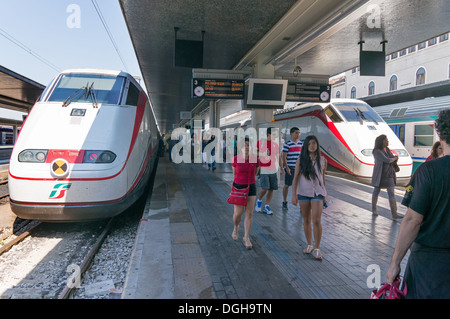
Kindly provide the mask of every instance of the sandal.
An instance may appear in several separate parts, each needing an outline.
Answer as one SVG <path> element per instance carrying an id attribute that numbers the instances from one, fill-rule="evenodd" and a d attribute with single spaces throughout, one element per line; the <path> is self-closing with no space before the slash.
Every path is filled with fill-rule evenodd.
<path id="1" fill-rule="evenodd" d="M 321 254 L 320 249 L 314 249 L 313 254 L 315 259 L 320 260 L 324 259 L 323 258 L 323 256 Z"/>
<path id="2" fill-rule="evenodd" d="M 247 241 L 244 237 L 243 242 L 243 243 L 246 249 L 250 250 L 252 249 L 252 245 L 248 239 Z"/>
<path id="3" fill-rule="evenodd" d="M 307 248 L 303 249 L 303 253 L 306 254 L 310 254 L 312 252 L 313 248 L 313 247 L 312 245 L 308 245 Z"/>
<path id="4" fill-rule="evenodd" d="M 236 241 L 237 239 L 238 241 L 238 231 L 235 231 L 235 228 L 232 233 L 232 239 Z"/>

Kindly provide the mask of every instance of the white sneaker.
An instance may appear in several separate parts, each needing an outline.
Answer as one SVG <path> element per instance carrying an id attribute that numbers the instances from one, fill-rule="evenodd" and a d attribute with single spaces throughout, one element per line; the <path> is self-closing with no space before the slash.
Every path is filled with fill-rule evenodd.
<path id="1" fill-rule="evenodd" d="M 270 205 L 265 205 L 265 207 L 263 211 L 262 212 L 268 215 L 272 215 L 273 214 L 269 206 Z"/>
<path id="2" fill-rule="evenodd" d="M 262 202 L 261 200 L 256 200 L 255 209 L 256 212 L 261 212 Z"/>

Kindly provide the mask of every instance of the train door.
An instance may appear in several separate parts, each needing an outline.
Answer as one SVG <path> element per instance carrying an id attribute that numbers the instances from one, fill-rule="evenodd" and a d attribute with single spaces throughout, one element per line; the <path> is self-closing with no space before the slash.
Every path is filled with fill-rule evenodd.
<path id="1" fill-rule="evenodd" d="M 404 146 L 405 144 L 405 124 L 398 124 L 394 125 L 389 125 L 389 126 L 397 136 Z"/>

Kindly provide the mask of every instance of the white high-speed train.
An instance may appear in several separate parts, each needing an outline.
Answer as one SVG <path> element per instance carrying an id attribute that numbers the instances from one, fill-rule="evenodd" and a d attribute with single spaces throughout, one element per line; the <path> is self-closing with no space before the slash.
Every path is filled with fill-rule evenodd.
<path id="1" fill-rule="evenodd" d="M 353 175 L 355 179 L 366 184 L 370 184 L 374 165 L 374 159 L 372 153 L 376 137 L 382 134 L 386 135 L 389 141 L 389 148 L 399 156 L 398 164 L 400 171 L 396 173 L 397 185 L 406 185 L 410 180 L 413 162 L 410 156 L 401 142 L 391 129 L 384 121 L 369 105 L 362 101 L 351 99 L 332 99 L 330 103 L 303 103 L 291 108 L 276 112 L 274 116 L 274 122 L 267 124 L 279 128 L 287 140 L 289 136 L 289 130 L 293 127 L 299 127 L 301 134 L 301 141 L 309 135 L 316 135 L 319 141 L 322 153 L 326 158 L 329 164 L 347 173 Z"/>
<path id="2" fill-rule="evenodd" d="M 62 72 L 46 88 L 26 119 L 11 155 L 9 170 L 9 181 L 10 203 L 13 212 L 21 218 L 51 221 L 68 221 L 93 220 L 117 215 L 133 204 L 142 194 L 153 169 L 156 164 L 159 134 L 153 112 L 147 96 L 140 86 L 132 76 L 125 72 L 102 70 L 85 70 L 81 69 Z"/>

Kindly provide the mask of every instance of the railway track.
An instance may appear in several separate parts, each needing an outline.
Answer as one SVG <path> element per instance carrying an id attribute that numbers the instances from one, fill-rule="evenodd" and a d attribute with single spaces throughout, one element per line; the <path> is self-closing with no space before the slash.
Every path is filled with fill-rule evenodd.
<path id="1" fill-rule="evenodd" d="M 68 283 L 62 291 L 58 294 L 58 299 L 68 299 L 71 295 L 75 288 L 79 288 L 79 285 L 76 285 L 84 274 L 88 268 L 96 253 L 97 253 L 109 232 L 110 232 L 115 218 L 111 218 L 100 235 L 95 243 L 91 248 L 84 258 L 80 266 L 79 265 L 80 273 L 77 275 L 80 277 L 71 278 Z"/>
<path id="2" fill-rule="evenodd" d="M 72 278 L 72 280 L 68 279 L 67 284 L 57 297 L 59 299 L 68 299 L 75 288 L 80 288 L 75 285 L 76 281 L 80 279 L 88 268 L 93 258 L 100 248 L 106 237 L 109 233 L 114 222 L 114 218 L 110 218 L 103 230 L 98 237 L 95 243 L 86 254 L 79 267 L 80 272 L 76 274 L 79 278 Z M 43 223 L 35 221 L 25 221 L 25 222 L 21 229 L 17 230 L 15 234 L 11 233 L 3 236 L 0 239 L 0 243 L 6 241 L 7 243 L 0 246 L 0 255 L 10 250 L 13 246 L 18 244 L 27 237 L 37 232 L 38 232 L 39 226 Z M 11 237 L 15 237 L 9 240 L 7 240 Z"/>
<path id="3" fill-rule="evenodd" d="M 135 233 L 146 201 L 141 201 L 129 210 L 111 219 L 84 223 L 49 223 L 34 221 L 24 221 L 20 230 L 16 227 L 14 234 L 7 234 L 0 238 L 0 291 L 0 299 L 10 298 L 15 299 L 79 299 L 90 298 L 115 299 L 120 298 L 123 285 L 125 281 L 128 264 L 134 243 Z M 115 288 L 104 291 L 94 292 L 88 287 L 95 286 L 103 281 L 109 281 Z"/>
<path id="4" fill-rule="evenodd" d="M 4 181 L 0 181 L 0 201 L 4 199 L 5 199 L 9 198 L 9 194 L 7 184 L 8 186 L 8 180 L 2 180 Z"/>
<path id="5" fill-rule="evenodd" d="M 138 226 L 146 201 L 146 194 L 126 211 L 111 219 L 92 222 L 62 223 L 50 223 L 16 219 L 12 230 L 0 235 L 0 299 L 81 299 L 88 298 L 115 299 L 120 298 L 122 288 L 124 284 Z M 0 182 L 0 197 L 6 206 L 9 197 L 7 181 Z M 112 283 L 113 288 L 106 291 L 93 290 L 92 286 L 105 281 Z"/>
<path id="6" fill-rule="evenodd" d="M 0 238 L 0 255 L 1 255 L 11 249 L 15 245 L 21 242 L 22 240 L 31 235 L 31 234 L 42 222 L 32 221 L 26 220 L 19 226 L 20 228 L 3 235 Z"/>
<path id="7" fill-rule="evenodd" d="M 45 223 L 36 222 L 33 226 L 0 248 L 0 298 L 28 298 L 67 299 L 76 287 L 71 280 L 76 275 L 75 279 L 80 281 L 90 262 L 95 255 L 111 229 L 114 219 L 106 221 L 87 223 L 67 224 Z M 69 269 L 77 269 L 78 273 L 72 273 Z"/>

